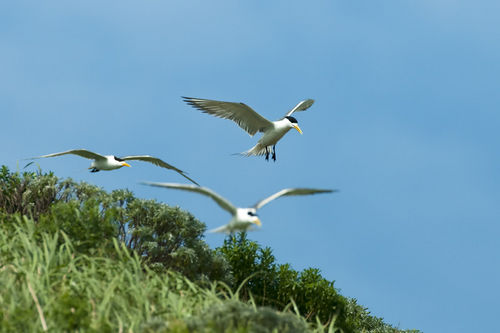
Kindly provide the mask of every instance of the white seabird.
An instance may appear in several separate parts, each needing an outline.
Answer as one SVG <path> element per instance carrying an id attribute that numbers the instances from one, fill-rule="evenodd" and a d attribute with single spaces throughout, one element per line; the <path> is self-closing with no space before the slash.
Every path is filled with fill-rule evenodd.
<path id="1" fill-rule="evenodd" d="M 235 122 L 251 136 L 253 136 L 258 132 L 264 133 L 256 145 L 247 151 L 241 153 L 242 155 L 249 156 L 253 155 L 258 156 L 265 155 L 266 160 L 269 160 L 269 156 L 271 152 L 272 145 L 272 159 L 276 161 L 275 145 L 290 129 L 295 128 L 298 132 L 302 134 L 301 130 L 296 119 L 291 116 L 294 112 L 303 111 L 307 110 L 314 103 L 314 99 L 307 99 L 300 102 L 285 115 L 282 119 L 275 121 L 270 121 L 262 116 L 244 103 L 228 102 L 188 97 L 182 97 L 186 103 L 204 112 L 220 118 L 233 120 Z"/>
<path id="2" fill-rule="evenodd" d="M 208 188 L 185 184 L 169 183 L 143 182 L 143 184 L 153 186 L 167 188 L 178 189 L 187 191 L 200 193 L 211 198 L 223 209 L 229 212 L 233 216 L 228 224 L 209 231 L 210 232 L 219 232 L 229 234 L 239 231 L 245 231 L 252 230 L 255 225 L 261 226 L 261 222 L 258 217 L 257 210 L 261 208 L 273 200 L 283 196 L 300 195 L 307 195 L 321 193 L 329 193 L 334 192 L 337 190 L 304 188 L 292 188 L 284 189 L 258 202 L 253 207 L 243 208 L 234 206 L 231 202 L 221 196 Z"/>
<path id="3" fill-rule="evenodd" d="M 106 171 L 118 169 L 124 166 L 131 167 L 126 161 L 133 160 L 138 160 L 148 162 L 160 167 L 176 171 L 178 173 L 198 186 L 199 184 L 189 177 L 181 170 L 169 164 L 158 158 L 147 155 L 135 155 L 122 157 L 120 158 L 113 155 L 101 155 L 85 149 L 75 149 L 62 152 L 56 153 L 35 157 L 32 159 L 54 157 L 69 154 L 78 155 L 78 156 L 93 160 L 89 168 L 91 172 Z"/>

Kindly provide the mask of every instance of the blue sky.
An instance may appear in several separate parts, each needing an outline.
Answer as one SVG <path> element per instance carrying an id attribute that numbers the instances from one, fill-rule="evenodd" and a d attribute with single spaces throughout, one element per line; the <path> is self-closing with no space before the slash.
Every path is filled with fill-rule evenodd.
<path id="1" fill-rule="evenodd" d="M 498 171 L 500 56 L 500 3 L 493 1 L 320 1 L 307 3 L 295 1 L 214 1 L 77 1 L 13 1 L 0 4 L 0 92 L 2 163 L 14 170 L 25 164 L 24 158 L 76 148 L 85 148 L 108 155 L 149 154 L 162 158 L 239 205 L 248 205 L 285 187 L 315 187 L 340 189 L 339 193 L 298 198 L 282 198 L 263 208 L 260 214 L 264 226 L 249 237 L 273 249 L 279 263 L 289 262 L 297 269 L 316 267 L 344 293 L 394 325 L 431 332 L 495 331 L 499 295 L 500 177 Z M 53 170 L 57 176 L 87 181 L 109 190 L 127 187 L 140 197 L 151 198 L 189 210 L 211 229 L 227 222 L 230 216 L 208 199 L 195 194 L 141 186 L 138 181 L 185 182 L 179 175 L 140 162 L 114 172 L 87 173 L 88 161 L 71 156 L 37 161 L 44 171 Z M 296 115 L 304 134 L 290 131 L 277 146 L 277 163 L 266 163 L 263 159 L 232 156 L 253 146 L 257 142 L 232 123 L 203 114 L 182 103 L 181 96 L 244 102 L 271 120 L 278 119 L 299 101 L 310 97 L 317 101 L 308 111 Z M 222 244 L 223 235 L 207 234 L 206 239 L 213 248 Z"/>

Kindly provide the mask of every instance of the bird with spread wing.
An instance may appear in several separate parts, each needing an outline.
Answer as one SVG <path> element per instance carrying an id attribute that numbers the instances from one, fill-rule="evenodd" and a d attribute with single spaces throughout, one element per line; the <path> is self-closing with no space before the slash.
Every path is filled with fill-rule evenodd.
<path id="1" fill-rule="evenodd" d="M 305 188 L 292 188 L 284 189 L 258 202 L 252 207 L 243 208 L 235 206 L 229 201 L 215 192 L 208 188 L 186 184 L 147 182 L 143 182 L 143 184 L 152 186 L 176 189 L 199 193 L 209 197 L 215 201 L 220 207 L 230 213 L 232 217 L 229 223 L 227 224 L 212 230 L 209 232 L 218 232 L 230 234 L 240 231 L 245 231 L 252 230 L 255 225 L 261 226 L 261 222 L 257 214 L 257 210 L 258 210 L 270 202 L 282 196 L 303 195 L 308 195 L 320 193 L 328 193 L 335 192 L 337 190 Z"/>
<path id="2" fill-rule="evenodd" d="M 189 177 L 181 170 L 169 164 L 158 158 L 148 155 L 135 155 L 122 157 L 120 158 L 113 155 L 103 155 L 84 149 L 75 149 L 62 152 L 56 153 L 35 157 L 32 159 L 54 157 L 64 155 L 71 154 L 93 160 L 89 168 L 91 172 L 106 171 L 118 169 L 125 166 L 130 167 L 130 166 L 126 161 L 136 160 L 148 162 L 160 167 L 176 171 L 178 173 L 193 183 L 199 186 L 199 184 Z"/>
<path id="3" fill-rule="evenodd" d="M 276 162 L 276 152 L 275 147 L 277 143 L 290 129 L 294 128 L 302 135 L 302 131 L 298 125 L 296 118 L 292 117 L 293 112 L 304 111 L 311 107 L 314 102 L 314 99 L 307 99 L 300 102 L 285 115 L 282 119 L 275 121 L 271 121 L 265 118 L 244 103 L 228 102 L 204 99 L 188 97 L 183 97 L 183 100 L 188 104 L 201 111 L 223 119 L 228 119 L 233 121 L 251 136 L 253 136 L 258 132 L 264 133 L 255 146 L 240 154 L 246 156 L 260 156 L 264 155 L 267 161 L 271 153 L 272 146 L 272 159 Z"/>

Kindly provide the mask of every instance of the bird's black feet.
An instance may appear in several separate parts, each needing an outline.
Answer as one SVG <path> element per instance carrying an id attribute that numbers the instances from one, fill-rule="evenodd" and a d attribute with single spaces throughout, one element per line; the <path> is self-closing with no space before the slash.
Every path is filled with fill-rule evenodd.
<path id="1" fill-rule="evenodd" d="M 92 173 L 99 172 L 99 169 L 95 168 L 91 168 L 93 169 L 90 169 L 91 174 Z"/>
<path id="2" fill-rule="evenodd" d="M 275 145 L 273 147 L 272 158 L 275 163 L 276 159 Z"/>
<path id="3" fill-rule="evenodd" d="M 265 150 L 266 148 L 265 160 L 268 161 L 269 161 L 269 157 L 270 153 L 267 146 L 266 146 Z"/>

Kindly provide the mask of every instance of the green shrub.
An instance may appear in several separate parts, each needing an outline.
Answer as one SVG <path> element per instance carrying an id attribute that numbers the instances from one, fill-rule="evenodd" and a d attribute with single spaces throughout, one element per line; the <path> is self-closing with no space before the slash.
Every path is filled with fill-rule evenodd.
<path id="1" fill-rule="evenodd" d="M 186 324 L 190 332 L 244 332 L 267 333 L 267 332 L 300 333 L 305 332 L 309 330 L 308 325 L 298 317 L 290 313 L 280 313 L 270 308 L 264 307 L 255 307 L 235 300 L 231 300 L 217 305 L 206 310 L 199 315 L 189 319 Z"/>
<path id="2" fill-rule="evenodd" d="M 327 326 L 334 321 L 336 326 L 346 332 L 401 332 L 397 329 L 384 323 L 382 319 L 370 315 L 366 308 L 357 305 L 356 301 L 340 295 L 332 282 L 322 277 L 318 269 L 309 268 L 299 272 L 293 270 L 289 264 L 277 265 L 269 247 L 263 248 L 257 243 L 249 240 L 244 232 L 227 238 L 222 246 L 216 250 L 225 257 L 230 266 L 234 279 L 232 286 L 234 291 L 238 290 L 240 295 L 244 300 L 253 299 L 256 304 L 270 306 L 279 310 L 284 310 L 293 306 L 303 317 L 312 322 Z"/>
<path id="3" fill-rule="evenodd" d="M 36 241 L 37 225 L 29 218 L 19 218 L 16 227 L 6 229 L 0 224 L 0 284 L 2 288 L 0 295 L 0 326 L 3 332 L 34 332 L 47 330 L 53 332 L 76 331 L 109 332 L 125 331 L 148 332 L 166 331 L 171 332 L 192 332 L 219 318 L 231 319 L 227 327 L 244 332 L 251 332 L 256 327 L 302 327 L 304 332 L 309 330 L 308 325 L 300 317 L 289 314 L 279 314 L 269 309 L 256 308 L 251 304 L 241 303 L 237 294 L 223 292 L 224 287 L 215 282 L 206 289 L 193 283 L 178 273 L 171 272 L 157 273 L 142 265 L 138 254 L 133 254 L 115 239 L 107 256 L 96 254 L 90 256 L 77 252 L 71 239 L 62 230 L 53 234 L 46 232 L 37 236 L 41 239 Z M 221 323 L 208 325 L 204 332 L 221 332 Z"/>
<path id="4" fill-rule="evenodd" d="M 69 179 L 59 181 L 52 173 L 44 174 L 40 172 L 11 173 L 3 166 L 0 170 L 0 216 L 5 224 L 16 225 L 16 216 L 31 216 L 37 223 L 37 229 L 40 234 L 46 231 L 53 233 L 59 230 L 64 231 L 73 242 L 76 250 L 88 254 L 98 251 L 103 253 L 115 238 L 127 244 L 129 249 L 139 254 L 143 261 L 156 271 L 177 270 L 192 280 L 203 281 L 230 281 L 229 268 L 222 256 L 212 251 L 202 239 L 206 226 L 187 212 L 155 201 L 135 198 L 129 190 L 116 190 L 108 193 L 97 187 L 83 182 L 77 183 Z"/>
<path id="5" fill-rule="evenodd" d="M 138 253 L 150 267 L 160 272 L 169 269 L 173 269 L 180 272 L 190 279 L 207 281 L 212 280 L 226 280 L 229 268 L 222 256 L 214 253 L 202 239 L 206 226 L 191 215 L 177 207 L 171 207 L 152 200 L 134 199 L 127 204 L 123 213 L 124 219 L 121 223 L 127 222 L 128 230 L 120 233 L 120 240 L 126 242 L 128 247 Z"/>
<path id="6" fill-rule="evenodd" d="M 22 174 L 16 173 L 10 173 L 6 166 L 2 166 L 0 170 L 0 211 L 8 214 L 19 213 L 22 215 L 29 215 L 38 217 L 39 213 L 47 211 L 49 207 L 56 199 L 56 194 L 60 191 L 60 187 L 57 183 L 57 178 L 51 173 L 42 176 L 38 173 L 30 172 L 26 172 Z"/>
<path id="7" fill-rule="evenodd" d="M 52 173 L 44 174 L 40 172 L 11 173 L 5 166 L 0 171 L 0 287 L 0 326 L 4 332 L 39 331 L 45 328 L 51 331 L 88 331 L 109 332 L 130 330 L 141 332 L 203 332 L 263 332 L 328 331 L 388 333 L 402 332 L 373 316 L 354 300 L 340 295 L 333 282 L 323 278 L 319 270 L 310 268 L 298 273 L 287 264 L 277 264 L 271 250 L 247 239 L 245 234 L 227 238 L 223 246 L 214 251 L 202 240 L 206 226 L 186 211 L 151 200 L 137 199 L 129 190 L 118 190 L 108 193 L 97 187 L 86 183 L 76 183 L 70 179 L 59 180 Z"/>

